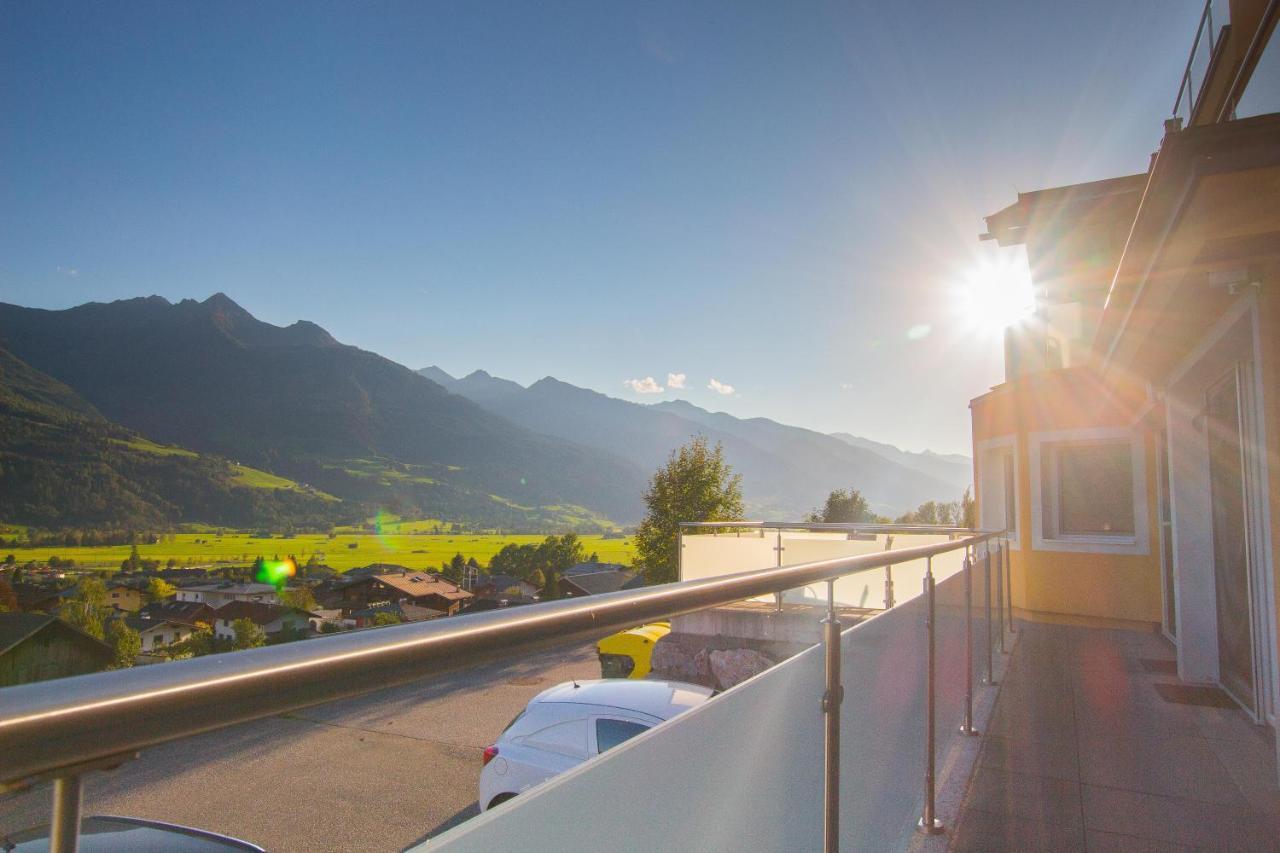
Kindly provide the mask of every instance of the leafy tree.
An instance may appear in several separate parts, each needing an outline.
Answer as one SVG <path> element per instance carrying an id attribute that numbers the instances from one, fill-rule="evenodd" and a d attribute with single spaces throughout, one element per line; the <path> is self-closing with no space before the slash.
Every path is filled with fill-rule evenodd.
<path id="1" fill-rule="evenodd" d="M 402 620 L 398 614 L 385 611 L 375 613 L 371 622 L 372 626 L 377 627 L 400 624 Z"/>
<path id="2" fill-rule="evenodd" d="M 694 436 L 689 443 L 673 451 L 667 463 L 654 474 L 644 496 L 647 512 L 634 537 L 638 561 L 648 583 L 663 583 L 676 580 L 678 561 L 677 546 L 680 521 L 729 521 L 742 519 L 741 475 L 734 474 L 730 465 L 725 461 L 722 447 L 718 442 L 712 450 L 704 437 Z"/>
<path id="3" fill-rule="evenodd" d="M 177 592 L 177 588 L 163 579 L 157 577 L 153 577 L 148 580 L 144 595 L 148 602 L 156 602 L 165 600 L 174 596 Z"/>
<path id="4" fill-rule="evenodd" d="M 266 642 L 265 632 L 255 623 L 246 617 L 242 617 L 233 621 L 231 626 L 234 634 L 232 646 L 235 651 L 263 646 Z"/>
<path id="5" fill-rule="evenodd" d="M 311 589 L 306 587 L 291 587 L 279 590 L 278 595 L 282 605 L 312 612 L 320 607 Z"/>
<path id="6" fill-rule="evenodd" d="M 84 632 L 99 639 L 104 637 L 104 620 L 111 610 L 106 603 L 107 599 L 105 584 L 97 577 L 85 577 L 80 582 L 75 592 L 62 606 L 58 612 L 60 618 Z"/>
<path id="7" fill-rule="evenodd" d="M 166 648 L 165 653 L 170 659 L 179 659 L 202 656 L 212 653 L 216 647 L 217 643 L 212 629 L 206 625 L 200 625 L 185 639 Z"/>
<path id="8" fill-rule="evenodd" d="M 7 581 L 0 579 L 0 612 L 18 611 L 18 603 L 17 598 L 11 586 Z"/>
<path id="9" fill-rule="evenodd" d="M 113 648 L 113 660 L 111 668 L 116 669 L 127 668 L 133 666 L 137 656 L 141 651 L 141 638 L 138 632 L 125 623 L 123 619 L 117 618 L 109 620 L 106 626 L 104 641 Z"/>
<path id="10" fill-rule="evenodd" d="M 136 572 L 140 570 L 142 561 L 136 543 L 131 545 L 130 556 L 122 563 L 121 570 L 127 572 Z"/>
<path id="11" fill-rule="evenodd" d="M 976 503 L 972 496 L 970 488 L 966 487 L 960 502 L 960 506 L 961 526 L 971 529 L 977 528 L 976 509 Z"/>
<path id="12" fill-rule="evenodd" d="M 864 496 L 856 489 L 840 489 L 830 492 L 823 507 L 817 508 L 808 514 L 806 521 L 817 523 L 870 523 L 877 520 L 876 514 L 872 513 Z"/>

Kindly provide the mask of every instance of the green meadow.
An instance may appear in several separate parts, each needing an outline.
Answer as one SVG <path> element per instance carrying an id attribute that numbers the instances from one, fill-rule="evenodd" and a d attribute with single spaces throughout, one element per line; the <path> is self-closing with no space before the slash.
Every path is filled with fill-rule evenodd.
<path id="1" fill-rule="evenodd" d="M 431 530 L 435 522 L 418 521 L 383 525 L 384 533 L 339 532 L 333 539 L 324 534 L 301 534 L 288 538 L 281 537 L 261 538 L 242 532 L 207 532 L 166 534 L 160 543 L 138 545 L 140 557 L 166 562 L 172 558 L 180 565 L 250 562 L 257 557 L 293 556 L 303 564 L 315 553 L 323 563 L 341 571 L 378 562 L 399 564 L 413 569 L 436 569 L 456 553 L 475 558 L 483 565 L 506 544 L 541 543 L 544 535 L 416 533 L 412 530 Z M 117 568 L 129 555 L 130 547 L 126 545 L 101 547 L 0 548 L 0 557 L 12 553 L 19 563 L 47 560 L 51 556 L 74 560 L 79 567 Z M 631 564 L 633 551 L 631 537 L 606 539 L 599 535 L 582 535 L 581 539 L 587 554 L 597 553 L 601 561 Z"/>

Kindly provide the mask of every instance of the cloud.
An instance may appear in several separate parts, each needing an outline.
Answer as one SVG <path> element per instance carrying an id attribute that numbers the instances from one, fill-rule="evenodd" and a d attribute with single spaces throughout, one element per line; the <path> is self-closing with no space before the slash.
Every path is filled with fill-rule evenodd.
<path id="1" fill-rule="evenodd" d="M 634 392 L 640 394 L 653 394 L 662 393 L 665 389 L 655 381 L 653 377 L 649 376 L 642 379 L 631 379 L 625 380 L 623 384 Z"/>
<path id="2" fill-rule="evenodd" d="M 77 277 L 80 271 L 76 268 L 57 266 L 57 271 L 65 275 L 72 277 Z"/>
<path id="3" fill-rule="evenodd" d="M 707 388 L 721 395 L 731 395 L 735 393 L 734 386 L 719 382 L 716 378 L 711 378 Z"/>
<path id="4" fill-rule="evenodd" d="M 841 383 L 839 387 L 843 390 L 852 390 L 854 386 L 852 383 Z"/>
<path id="5" fill-rule="evenodd" d="M 687 377 L 685 373 L 668 373 L 667 378 L 667 386 L 672 389 L 682 389 L 686 388 L 686 381 Z"/>

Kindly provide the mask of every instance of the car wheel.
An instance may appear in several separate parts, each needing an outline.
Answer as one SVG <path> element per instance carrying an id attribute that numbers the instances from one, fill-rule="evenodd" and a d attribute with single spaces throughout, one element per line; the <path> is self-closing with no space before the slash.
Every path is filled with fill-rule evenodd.
<path id="1" fill-rule="evenodd" d="M 517 795 L 513 793 L 503 793 L 495 796 L 490 802 L 487 809 L 491 809 L 515 797 Z"/>

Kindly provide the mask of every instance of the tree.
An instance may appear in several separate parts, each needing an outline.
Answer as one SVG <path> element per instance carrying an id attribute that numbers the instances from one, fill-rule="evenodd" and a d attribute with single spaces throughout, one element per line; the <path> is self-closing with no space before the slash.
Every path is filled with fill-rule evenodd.
<path id="1" fill-rule="evenodd" d="M 82 631 L 101 640 L 104 635 L 104 620 L 110 609 L 106 604 L 106 589 L 104 583 L 96 577 L 85 577 L 80 582 L 76 590 L 60 608 L 58 614 L 63 620 Z"/>
<path id="2" fill-rule="evenodd" d="M 148 580 L 144 593 L 145 597 L 148 602 L 158 602 L 172 597 L 177 593 L 177 588 L 163 579 L 157 577 L 153 577 Z"/>
<path id="3" fill-rule="evenodd" d="M 318 609 L 319 605 L 311 589 L 306 587 L 290 587 L 279 591 L 278 596 L 282 605 L 302 610 L 311 611 Z"/>
<path id="4" fill-rule="evenodd" d="M 231 626 L 234 634 L 232 649 L 240 650 L 258 647 L 265 645 L 266 639 L 265 631 L 246 616 L 233 621 Z"/>
<path id="5" fill-rule="evenodd" d="M 722 447 L 718 442 L 712 450 L 704 437 L 694 436 L 689 443 L 672 452 L 667 463 L 654 474 L 644 496 L 647 512 L 636 533 L 635 542 L 638 562 L 649 584 L 676 581 L 678 561 L 677 547 L 680 521 L 729 521 L 742 519 L 741 476 L 733 473 L 730 465 L 725 461 Z"/>
<path id="6" fill-rule="evenodd" d="M 960 502 L 960 506 L 961 526 L 971 529 L 976 529 L 977 525 L 976 512 L 976 503 L 972 496 L 970 487 L 966 487 Z"/>
<path id="7" fill-rule="evenodd" d="M 875 514 L 871 512 L 867 501 L 857 489 L 838 489 L 830 492 L 823 507 L 817 508 L 808 514 L 806 521 L 817 523 L 870 523 L 876 520 Z"/>
<path id="8" fill-rule="evenodd" d="M 131 545 L 130 556 L 122 563 L 121 570 L 127 572 L 138 572 L 141 566 L 141 558 L 136 543 Z"/>
<path id="9" fill-rule="evenodd" d="M 371 625 L 375 627 L 386 626 L 400 624 L 402 620 L 398 614 L 385 611 L 374 613 Z"/>
<path id="10" fill-rule="evenodd" d="M 11 586 L 7 581 L 0 579 L 0 612 L 18 611 L 18 600 Z"/>
<path id="11" fill-rule="evenodd" d="M 118 669 L 130 667 L 134 665 L 137 656 L 141 651 L 141 641 L 140 634 L 119 618 L 109 620 L 105 629 L 104 641 L 113 648 L 113 660 L 111 668 Z"/>
<path id="12" fill-rule="evenodd" d="M 171 659 L 181 659 L 206 655 L 212 653 L 215 649 L 217 642 L 212 630 L 208 625 L 200 624 L 186 639 L 165 648 L 165 654 Z"/>

